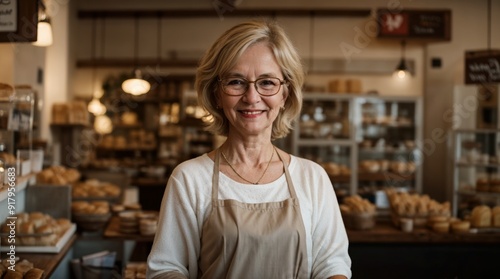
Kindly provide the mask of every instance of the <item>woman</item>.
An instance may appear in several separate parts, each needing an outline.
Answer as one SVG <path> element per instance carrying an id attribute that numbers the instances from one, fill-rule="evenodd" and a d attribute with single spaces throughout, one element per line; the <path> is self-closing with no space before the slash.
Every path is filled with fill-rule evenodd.
<path id="1" fill-rule="evenodd" d="M 197 72 L 196 83 L 199 103 L 214 117 L 207 129 L 216 134 L 227 136 L 227 140 L 216 150 L 180 164 L 173 172 L 168 182 L 162 203 L 159 226 L 148 261 L 148 278 L 349 278 L 351 261 L 348 252 L 348 241 L 332 185 L 324 170 L 316 163 L 290 155 L 274 146 L 272 140 L 286 136 L 290 132 L 292 120 L 300 113 L 304 75 L 299 56 L 282 29 L 274 23 L 253 21 L 238 25 L 225 32 L 206 53 Z"/>

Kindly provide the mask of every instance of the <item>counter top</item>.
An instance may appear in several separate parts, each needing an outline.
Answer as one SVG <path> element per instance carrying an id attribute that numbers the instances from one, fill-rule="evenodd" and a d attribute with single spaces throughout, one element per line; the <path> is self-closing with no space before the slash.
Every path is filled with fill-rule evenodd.
<path id="1" fill-rule="evenodd" d="M 71 238 L 67 242 L 60 252 L 56 254 L 52 253 L 15 253 L 21 260 L 25 259 L 32 263 L 33 263 L 34 267 L 42 269 L 45 271 L 44 278 L 50 278 L 54 271 L 55 271 L 62 260 L 71 248 L 77 238 L 77 234 L 73 234 Z"/>
<path id="2" fill-rule="evenodd" d="M 351 243 L 500 243 L 500 233 L 438 233 L 424 227 L 417 227 L 411 232 L 404 232 L 395 227 L 390 221 L 377 221 L 377 225 L 373 229 L 365 230 L 347 230 L 348 238 Z"/>

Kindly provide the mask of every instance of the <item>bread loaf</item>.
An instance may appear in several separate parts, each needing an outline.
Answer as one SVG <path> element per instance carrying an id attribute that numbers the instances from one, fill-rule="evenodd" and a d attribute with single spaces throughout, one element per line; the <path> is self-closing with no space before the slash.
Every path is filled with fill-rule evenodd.
<path id="1" fill-rule="evenodd" d="M 16 263 L 15 268 L 15 270 L 24 274 L 28 271 L 34 267 L 32 263 L 27 260 L 24 259 Z"/>
<path id="2" fill-rule="evenodd" d="M 492 222 L 492 212 L 489 206 L 485 205 L 475 206 L 471 214 L 470 223 L 471 221 L 471 226 L 479 228 L 482 227 L 490 227 Z"/>
<path id="3" fill-rule="evenodd" d="M 8 270 L 3 278 L 4 279 L 23 279 L 23 273 L 16 271 Z"/>

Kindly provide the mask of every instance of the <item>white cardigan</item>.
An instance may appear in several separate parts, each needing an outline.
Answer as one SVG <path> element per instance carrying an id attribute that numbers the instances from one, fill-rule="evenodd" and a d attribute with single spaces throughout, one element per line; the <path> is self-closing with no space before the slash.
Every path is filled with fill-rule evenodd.
<path id="1" fill-rule="evenodd" d="M 202 226 L 211 209 L 212 178 L 214 162 L 205 154 L 199 157 L 186 161 L 176 167 L 168 181 L 160 210 L 159 223 L 152 249 L 148 259 L 148 271 L 147 278 L 152 278 L 168 271 L 176 271 L 185 274 L 187 278 L 194 279 L 198 277 L 198 263 Z M 348 240 L 332 184 L 324 169 L 316 163 L 299 157 L 291 156 L 289 170 L 299 201 L 307 238 L 306 243 L 310 278 L 326 278 L 333 275 L 344 275 L 351 278 L 351 260 L 348 254 Z M 284 173 L 278 180 L 268 184 L 254 185 L 238 183 L 221 173 L 219 180 L 219 199 L 233 199 L 247 203 L 260 203 L 276 201 L 281 201 L 290 197 Z"/>

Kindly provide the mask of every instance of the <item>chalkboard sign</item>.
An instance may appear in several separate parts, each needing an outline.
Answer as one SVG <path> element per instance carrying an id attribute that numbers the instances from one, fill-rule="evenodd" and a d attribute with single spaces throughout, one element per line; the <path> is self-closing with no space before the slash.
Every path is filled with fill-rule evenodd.
<path id="1" fill-rule="evenodd" d="M 496 83 L 500 83 L 500 50 L 480 50 L 478 51 L 466 51 L 465 56 L 465 84 L 479 84 Z"/>
<path id="2" fill-rule="evenodd" d="M 37 40 L 38 7 L 38 1 L 12 0 L 0 0 L 0 43 L 10 43 L 33 42 Z"/>
<path id="3" fill-rule="evenodd" d="M 399 10 L 379 9 L 377 13 L 377 20 L 379 29 L 378 34 L 379 39 L 380 38 L 413 39 L 441 41 L 449 41 L 451 38 L 451 10 Z"/>

